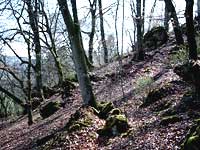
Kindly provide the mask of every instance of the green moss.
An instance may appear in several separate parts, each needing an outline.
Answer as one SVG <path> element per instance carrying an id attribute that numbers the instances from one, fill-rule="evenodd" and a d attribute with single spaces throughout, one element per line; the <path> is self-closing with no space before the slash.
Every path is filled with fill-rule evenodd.
<path id="1" fill-rule="evenodd" d="M 110 111 L 114 109 L 114 106 L 112 102 L 102 102 L 98 104 L 97 107 L 99 111 L 99 117 L 103 119 L 106 119 L 108 116 Z"/>
<path id="2" fill-rule="evenodd" d="M 88 126 L 92 125 L 93 122 L 92 121 L 90 112 L 88 112 L 88 108 L 81 108 L 78 110 L 72 115 L 71 116 L 67 124 L 66 123 L 65 129 L 69 132 L 73 132 L 79 130 L 80 130 L 85 127 L 90 127 Z"/>
<path id="3" fill-rule="evenodd" d="M 66 77 L 67 80 L 74 82 L 78 82 L 77 75 L 73 72 L 69 73 L 68 73 Z"/>
<path id="4" fill-rule="evenodd" d="M 185 145 L 184 150 L 199 150 L 200 139 L 198 135 L 194 136 L 189 137 Z"/>
<path id="5" fill-rule="evenodd" d="M 158 101 L 159 100 L 160 100 L 168 95 L 173 93 L 174 92 L 173 87 L 173 83 L 166 83 L 165 85 L 159 88 L 154 89 L 149 92 L 146 98 L 145 97 L 143 104 L 139 107 L 146 107 Z"/>
<path id="6" fill-rule="evenodd" d="M 120 109 L 118 108 L 114 108 L 114 109 L 110 111 L 110 115 L 118 115 L 122 113 Z"/>
<path id="7" fill-rule="evenodd" d="M 173 116 L 167 116 L 162 118 L 160 124 L 161 125 L 165 125 L 172 124 L 178 122 L 182 120 L 179 116 L 175 115 L 171 115 Z"/>
<path id="8" fill-rule="evenodd" d="M 200 125 L 199 125 L 196 123 L 192 125 L 186 136 L 184 141 L 181 145 L 181 150 L 199 150 L 200 140 Z"/>
<path id="9" fill-rule="evenodd" d="M 69 131 L 67 132 L 74 132 L 80 130 L 84 127 L 89 127 L 92 123 L 92 121 L 88 119 L 88 120 L 74 121 L 72 122 L 70 126 L 69 126 L 67 130 Z"/>
<path id="10" fill-rule="evenodd" d="M 70 126 L 68 130 L 69 132 L 73 132 L 81 129 L 81 125 L 78 123 L 76 124 L 74 124 Z"/>
<path id="11" fill-rule="evenodd" d="M 98 116 L 99 114 L 99 112 L 96 108 L 92 107 L 91 107 L 94 114 Z"/>
<path id="12" fill-rule="evenodd" d="M 43 117 L 41 118 L 46 118 L 52 115 L 57 111 L 60 109 L 61 105 L 60 101 L 52 101 L 50 102 L 49 102 L 42 107 L 40 109 L 40 115 Z"/>
<path id="13" fill-rule="evenodd" d="M 124 138 L 128 137 L 129 135 L 133 135 L 134 130 L 132 129 L 130 129 L 124 133 L 121 134 L 121 137 Z"/>
<path id="14" fill-rule="evenodd" d="M 166 109 L 166 112 L 168 108 L 169 109 L 171 105 L 171 100 L 166 100 L 168 101 L 162 101 L 156 105 L 154 106 L 156 107 L 152 107 L 151 110 L 152 110 L 158 113 L 158 114 L 164 112 Z"/>
<path id="15" fill-rule="evenodd" d="M 109 116 L 106 120 L 106 123 L 103 129 L 98 130 L 98 134 L 106 136 L 112 136 L 110 135 L 114 136 L 119 135 L 119 134 L 127 132 L 128 128 L 129 128 L 128 121 L 128 120 L 125 115 L 113 115 Z"/>
<path id="16" fill-rule="evenodd" d="M 160 46 L 165 43 L 166 43 L 168 39 L 168 35 L 164 27 L 160 26 L 156 27 L 153 28 L 144 35 L 144 46 L 148 48 L 155 49 L 159 46 Z"/>
<path id="17" fill-rule="evenodd" d="M 125 115 L 116 115 L 116 119 L 121 122 L 127 122 L 127 119 Z"/>
<path id="18" fill-rule="evenodd" d="M 200 124 L 200 118 L 196 119 L 193 121 L 198 124 Z"/>

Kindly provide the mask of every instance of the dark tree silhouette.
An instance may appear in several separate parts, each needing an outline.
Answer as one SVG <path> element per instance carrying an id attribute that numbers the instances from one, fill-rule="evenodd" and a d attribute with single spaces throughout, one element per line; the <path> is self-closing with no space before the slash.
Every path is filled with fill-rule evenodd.
<path id="1" fill-rule="evenodd" d="M 175 34 L 177 45 L 185 44 L 184 43 L 184 42 L 181 29 L 179 23 L 176 12 L 175 8 L 171 0 L 164 0 L 165 2 L 166 8 L 169 14 L 170 14 L 169 16 L 172 20 L 173 18 L 173 29 Z"/>
<path id="2" fill-rule="evenodd" d="M 185 11 L 186 23 L 186 27 L 187 33 L 186 31 L 187 37 L 187 38 L 189 49 L 189 59 L 196 60 L 197 60 L 197 46 L 195 38 L 195 31 L 193 21 L 193 10 L 194 0 L 186 0 L 186 7 Z"/>

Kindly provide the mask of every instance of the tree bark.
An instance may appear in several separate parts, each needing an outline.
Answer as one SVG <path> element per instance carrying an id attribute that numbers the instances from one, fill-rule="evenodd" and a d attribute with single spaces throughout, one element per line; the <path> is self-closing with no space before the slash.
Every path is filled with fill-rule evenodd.
<path id="1" fill-rule="evenodd" d="M 80 28 L 77 16 L 77 10 L 72 10 L 73 14 L 73 20 L 68 7 L 68 5 L 66 0 L 58 0 L 58 3 L 64 20 L 68 33 L 72 50 L 73 58 L 78 79 L 80 87 L 82 98 L 84 102 L 84 104 L 89 105 L 90 105 L 96 108 L 97 105 L 96 102 L 93 92 L 90 80 L 88 75 L 86 62 L 84 54 L 84 51 L 82 43 L 81 38 Z M 72 0 L 71 2 L 72 4 L 72 9 L 76 9 L 73 6 L 76 6 L 76 0 Z"/>
<path id="2" fill-rule="evenodd" d="M 36 81 L 36 85 L 39 95 L 40 93 L 40 98 L 44 99 L 43 93 L 43 89 L 42 86 L 43 86 L 42 82 L 41 65 L 41 50 L 40 39 L 38 25 L 38 15 L 37 17 L 38 11 L 37 13 L 38 9 L 38 5 L 37 0 L 35 2 L 35 12 L 33 9 L 32 2 L 31 0 L 27 0 L 25 1 L 28 8 L 28 12 L 30 25 L 33 32 L 34 37 L 33 41 L 34 40 L 35 47 L 36 61 L 35 67 Z"/>
<path id="3" fill-rule="evenodd" d="M 200 0 L 197 0 L 197 10 L 198 16 L 200 19 Z"/>
<path id="4" fill-rule="evenodd" d="M 100 23 L 101 38 L 101 40 L 104 52 L 104 63 L 108 63 L 108 51 L 105 38 L 104 25 L 103 15 L 102 6 L 102 1 L 100 0 L 98 0 L 99 11 Z"/>
<path id="5" fill-rule="evenodd" d="M 142 15 L 142 37 L 144 35 L 145 25 L 145 10 L 146 4 L 145 6 L 146 0 L 143 0 L 143 4 Z"/>
<path id="6" fill-rule="evenodd" d="M 1 94 L 0 97 L 0 103 L 3 110 L 4 108 L 4 113 L 3 117 L 7 118 L 8 116 L 8 108 L 5 103 L 5 97 L 1 97 Z M 0 115 L 1 115 L 1 114 L 0 113 Z"/>
<path id="7" fill-rule="evenodd" d="M 95 32 L 96 18 L 96 4 L 97 0 L 94 0 L 92 4 L 90 0 L 89 0 L 90 4 L 91 21 L 91 31 L 89 35 L 89 60 L 92 64 L 93 62 L 93 50 L 94 38 Z"/>
<path id="8" fill-rule="evenodd" d="M 170 17 L 169 19 L 169 13 L 166 5 L 165 3 L 165 7 L 164 20 L 164 26 L 166 31 L 168 32 L 169 28 L 169 21 Z"/>
<path id="9" fill-rule="evenodd" d="M 175 8 L 171 0 L 164 0 L 165 2 L 166 8 L 168 12 L 170 15 L 169 17 L 173 19 L 172 25 L 173 23 L 173 29 L 175 34 L 177 45 L 185 44 L 184 43 L 184 39 L 183 41 L 182 33 L 179 23 L 175 9 Z"/>
<path id="10" fill-rule="evenodd" d="M 195 38 L 195 31 L 193 21 L 193 10 L 194 0 L 186 0 L 186 7 L 185 11 L 186 23 L 186 27 L 187 33 L 186 31 L 187 37 L 187 38 L 189 49 L 189 59 L 196 60 L 197 60 L 197 46 Z"/>
<path id="11" fill-rule="evenodd" d="M 137 0 L 136 8 L 137 12 L 137 56 L 136 56 L 137 58 L 135 59 L 140 60 L 144 60 L 144 52 L 142 44 L 142 38 L 143 40 L 142 31 L 142 23 L 141 8 L 141 0 Z"/>
<path id="12" fill-rule="evenodd" d="M 27 77 L 28 81 L 27 79 L 28 90 L 27 99 L 27 103 L 26 107 L 28 115 L 28 125 L 32 125 L 33 123 L 32 109 L 32 105 L 31 92 L 31 63 L 32 65 L 31 56 L 31 51 L 30 44 L 29 42 L 28 49 L 28 63 L 29 61 L 28 68 Z"/>

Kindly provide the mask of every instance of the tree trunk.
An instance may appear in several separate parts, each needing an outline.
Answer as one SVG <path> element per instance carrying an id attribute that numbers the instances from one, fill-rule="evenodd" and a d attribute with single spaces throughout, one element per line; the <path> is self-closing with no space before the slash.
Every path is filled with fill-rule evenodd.
<path id="1" fill-rule="evenodd" d="M 169 21 L 170 17 L 169 19 L 169 13 L 166 5 L 165 3 L 165 7 L 164 20 L 164 26 L 166 31 L 168 32 L 169 28 Z"/>
<path id="2" fill-rule="evenodd" d="M 44 99 L 43 93 L 43 89 L 42 86 L 43 86 L 42 82 L 41 65 L 41 50 L 40 39 L 38 25 L 38 15 L 37 17 L 38 11 L 37 13 L 38 9 L 38 5 L 37 0 L 35 2 L 35 12 L 33 9 L 32 2 L 31 0 L 27 0 L 25 1 L 27 6 L 28 6 L 28 10 L 27 10 L 28 12 L 30 25 L 33 32 L 34 37 L 33 38 L 35 46 L 36 62 L 35 67 L 36 81 L 36 85 L 40 98 Z"/>
<path id="3" fill-rule="evenodd" d="M 141 0 L 137 0 L 136 8 L 137 12 L 137 56 L 136 56 L 137 58 L 135 59 L 140 60 L 144 60 L 144 53 L 142 43 L 143 36 L 142 35 L 142 23 L 141 8 Z"/>
<path id="4" fill-rule="evenodd" d="M 189 59 L 196 60 L 197 60 L 197 46 L 195 38 L 195 33 L 193 21 L 193 10 L 194 0 L 186 0 L 186 5 L 185 14 L 186 20 L 187 38 L 189 49 Z"/>
<path id="5" fill-rule="evenodd" d="M 145 27 L 145 10 L 146 4 L 145 6 L 146 0 L 143 0 L 143 4 L 142 15 L 142 36 L 143 38 Z"/>
<path id="6" fill-rule="evenodd" d="M 167 10 L 170 15 L 169 17 L 173 19 L 172 25 L 173 23 L 173 29 L 175 34 L 177 45 L 185 44 L 184 43 L 184 39 L 183 41 L 182 33 L 179 23 L 175 9 L 175 8 L 171 0 L 163 0 L 165 1 L 165 5 Z"/>
<path id="7" fill-rule="evenodd" d="M 4 114 L 3 117 L 6 118 L 8 117 L 8 108 L 6 106 L 5 101 L 5 97 L 1 97 L 1 94 L 0 96 L 0 102 L 2 109 L 4 109 Z M 3 110 L 2 110 L 2 111 L 3 111 Z"/>
<path id="8" fill-rule="evenodd" d="M 80 28 L 77 16 L 77 10 L 74 10 L 76 6 L 76 0 L 72 0 L 71 3 L 72 3 L 73 15 L 74 18 L 72 20 L 72 17 L 68 8 L 68 5 L 66 0 L 58 0 L 58 3 L 64 20 L 68 33 L 72 50 L 73 58 L 74 63 L 80 87 L 81 93 L 84 103 L 84 104 L 89 105 L 90 105 L 96 108 L 97 105 L 96 102 L 93 92 L 89 77 L 87 71 L 87 67 L 85 58 L 84 54 L 84 50 L 82 44 L 81 37 Z"/>
<path id="9" fill-rule="evenodd" d="M 100 0 L 98 0 L 99 11 L 100 23 L 101 38 L 101 40 L 104 52 L 104 63 L 108 63 L 108 51 L 105 38 L 104 25 L 103 15 L 102 6 L 102 1 Z"/>
<path id="10" fill-rule="evenodd" d="M 31 63 L 32 65 L 31 58 L 31 52 L 30 43 L 28 46 L 28 63 L 29 61 L 28 68 L 27 77 L 28 81 L 27 79 L 28 87 L 28 92 L 27 99 L 27 103 L 26 107 L 27 105 L 28 120 L 28 125 L 32 125 L 33 123 L 32 111 L 32 107 L 31 92 Z"/>
<path id="11" fill-rule="evenodd" d="M 197 10 L 198 16 L 200 19 L 200 0 L 197 0 Z"/>
<path id="12" fill-rule="evenodd" d="M 97 0 L 94 0 L 92 4 L 90 0 L 89 3 L 90 1 L 90 6 L 91 20 L 92 18 L 91 23 L 91 31 L 89 35 L 89 60 L 92 64 L 93 62 L 93 44 L 95 32 L 96 18 L 96 4 Z"/>

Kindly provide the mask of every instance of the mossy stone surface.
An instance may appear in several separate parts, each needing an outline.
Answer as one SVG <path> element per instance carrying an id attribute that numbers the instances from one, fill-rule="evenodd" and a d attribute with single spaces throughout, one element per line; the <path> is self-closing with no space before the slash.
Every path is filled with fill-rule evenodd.
<path id="1" fill-rule="evenodd" d="M 184 141 L 181 146 L 181 150 L 200 150 L 200 123 L 199 121 L 200 119 L 196 119 L 194 122 L 194 123 L 191 127 L 187 135 L 186 136 Z"/>
<path id="2" fill-rule="evenodd" d="M 103 129 L 98 130 L 98 134 L 106 136 L 115 136 L 120 134 L 123 133 L 127 132 L 129 128 L 128 121 L 128 120 L 125 115 L 121 115 L 122 114 L 118 115 L 113 115 L 109 116 L 106 120 L 106 123 Z"/>
<path id="3" fill-rule="evenodd" d="M 109 116 L 109 112 L 114 109 L 114 106 L 112 102 L 102 102 L 100 103 L 99 103 L 97 107 L 98 107 L 99 113 L 99 117 L 103 119 L 105 119 Z"/>
<path id="4" fill-rule="evenodd" d="M 88 109 L 83 108 L 83 109 L 81 108 L 78 110 L 73 114 L 71 116 L 68 122 L 65 127 L 68 132 L 74 132 L 80 130 L 85 127 L 88 127 L 93 124 L 92 119 L 90 113 L 90 112 L 85 111 Z"/>
<path id="5" fill-rule="evenodd" d="M 61 105 L 60 101 L 51 101 L 49 102 L 40 108 L 40 115 L 43 117 L 41 118 L 46 118 L 52 115 L 57 111 L 60 109 Z"/>
<path id="6" fill-rule="evenodd" d="M 122 113 L 122 112 L 119 108 L 115 108 L 110 111 L 110 115 L 118 115 Z"/>
<path id="7" fill-rule="evenodd" d="M 156 102 L 169 95 L 170 94 L 172 94 L 176 91 L 174 90 L 175 84 L 170 82 L 168 83 L 167 83 L 161 87 L 159 88 L 154 89 L 148 93 L 147 97 L 145 98 L 143 104 L 139 107 L 145 107 L 150 106 L 150 105 L 155 103 Z"/>
<path id="8" fill-rule="evenodd" d="M 185 144 L 183 149 L 181 150 L 199 150 L 200 148 L 200 139 L 199 135 L 194 135 L 196 136 L 190 136 L 187 140 Z"/>
<path id="9" fill-rule="evenodd" d="M 182 118 L 176 115 L 171 115 L 173 116 L 169 116 L 163 117 L 160 123 L 160 125 L 164 125 L 165 126 L 169 124 L 172 124 L 178 122 L 182 120 Z"/>
<path id="10" fill-rule="evenodd" d="M 167 32 L 164 27 L 160 26 L 156 27 L 153 28 L 144 35 L 144 46 L 151 49 L 155 49 L 162 45 L 162 44 L 166 43 L 168 39 L 168 35 Z"/>
<path id="11" fill-rule="evenodd" d="M 81 129 L 81 128 L 80 124 L 74 124 L 70 126 L 68 130 L 69 132 L 73 132 Z"/>

